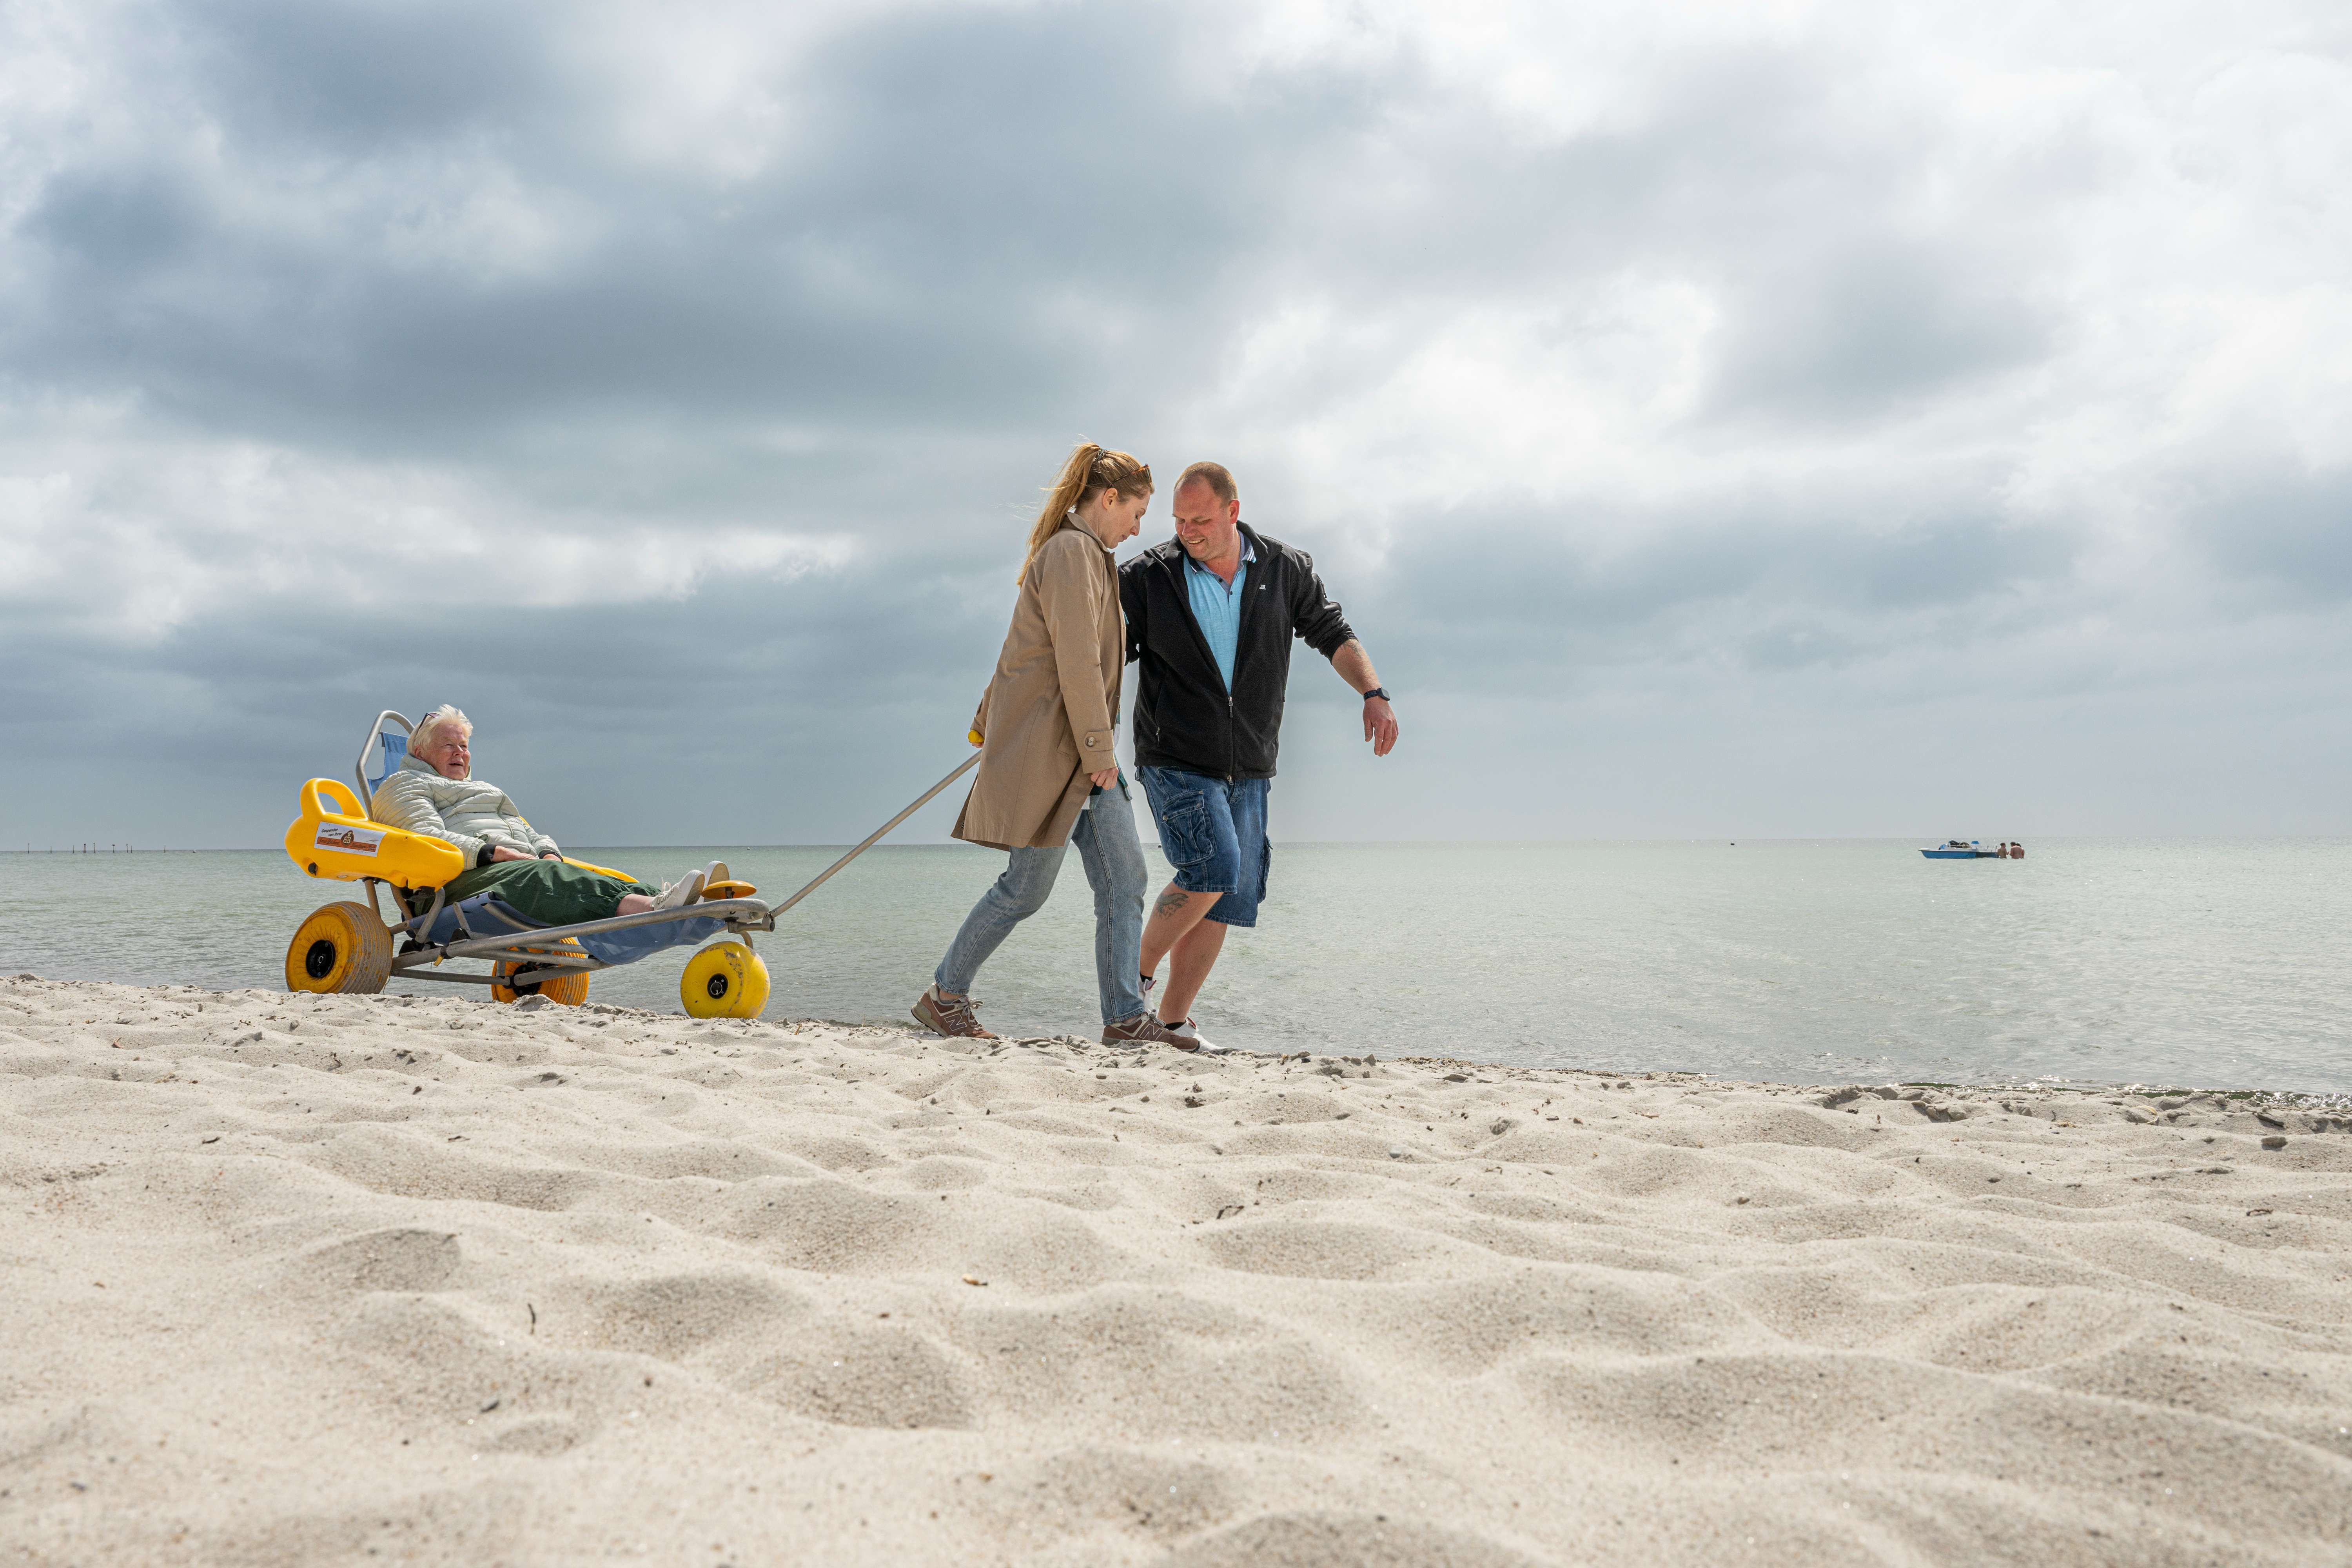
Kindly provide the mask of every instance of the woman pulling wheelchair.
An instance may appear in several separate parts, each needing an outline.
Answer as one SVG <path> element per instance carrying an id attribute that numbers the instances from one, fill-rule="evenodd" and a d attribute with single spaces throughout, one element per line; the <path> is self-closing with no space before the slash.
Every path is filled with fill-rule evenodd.
<path id="1" fill-rule="evenodd" d="M 972 908 L 910 1012 L 919 1023 L 941 1036 L 995 1039 L 978 1021 L 971 988 L 982 967 L 1020 922 L 1042 908 L 1074 843 L 1093 891 L 1096 913 L 1095 956 L 1106 1045 L 1166 1044 L 1195 1048 L 1153 1016 L 1142 997 L 1139 955 L 1147 873 L 1129 796 L 1113 749 L 1126 644 L 1114 549 L 1135 534 L 1154 491 L 1150 469 L 1130 454 L 1084 442 L 1067 458 L 1030 531 L 1011 626 L 971 731 L 982 749 L 978 775 L 951 836 L 1008 852 L 1007 866 Z"/>

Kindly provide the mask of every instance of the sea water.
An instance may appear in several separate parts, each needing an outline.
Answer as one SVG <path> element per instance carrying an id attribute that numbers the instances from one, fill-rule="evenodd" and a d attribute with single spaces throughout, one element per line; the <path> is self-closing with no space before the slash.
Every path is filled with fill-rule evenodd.
<path id="1" fill-rule="evenodd" d="M 1194 1017 L 1211 1039 L 1252 1050 L 1455 1057 L 1516 1064 L 1693 1071 L 1781 1081 L 2090 1082 L 2352 1091 L 2344 932 L 2352 925 L 2352 840 L 2037 841 L 2023 861 L 1926 862 L 1910 843 L 1847 842 L 1279 845 L 1258 927 L 1233 931 Z M 272 851 L 0 856 L 0 972 L 64 978 L 277 988 L 288 940 L 307 910 L 359 889 L 310 881 Z M 971 847 L 882 847 L 869 852 L 754 941 L 774 979 L 768 1016 L 902 1022 L 955 930 L 1004 858 Z M 988 964 L 976 989 L 983 1022 L 1002 1035 L 1098 1034 L 1088 888 L 1073 854 L 1052 900 Z M 581 848 L 581 858 L 666 879 L 717 857 L 775 898 L 823 870 L 836 847 Z M 592 1000 L 677 1013 L 683 949 L 594 976 Z M 395 993 L 457 990 L 397 980 Z M 1146 840 L 1157 889 L 1167 872 Z"/>

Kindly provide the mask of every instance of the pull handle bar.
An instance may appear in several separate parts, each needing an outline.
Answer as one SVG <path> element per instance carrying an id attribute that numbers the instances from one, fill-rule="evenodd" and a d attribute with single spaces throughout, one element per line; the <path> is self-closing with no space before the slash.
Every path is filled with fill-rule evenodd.
<path id="1" fill-rule="evenodd" d="M 771 919 L 789 909 L 827 880 L 978 763 L 981 758 L 977 753 L 968 759 L 793 895 L 772 908 Z"/>

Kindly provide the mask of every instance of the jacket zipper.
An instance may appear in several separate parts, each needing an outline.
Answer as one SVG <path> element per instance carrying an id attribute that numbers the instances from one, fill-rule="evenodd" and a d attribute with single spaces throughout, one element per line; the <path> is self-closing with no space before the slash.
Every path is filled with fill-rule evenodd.
<path id="1" fill-rule="evenodd" d="M 1235 608 L 1236 625 L 1236 642 L 1233 677 L 1224 682 L 1228 710 L 1227 752 L 1228 773 L 1224 776 L 1224 781 L 1230 787 L 1235 781 L 1238 748 L 1238 727 L 1236 700 L 1234 689 L 1237 684 L 1242 649 L 1239 623 L 1241 608 L 1246 605 L 1247 583 L 1245 577 L 1243 582 L 1242 604 Z M 1237 564 L 1237 574 L 1244 569 Z"/>
<path id="2" fill-rule="evenodd" d="M 1246 618 L 1252 587 L 1247 576 L 1242 576 L 1240 602 L 1235 607 L 1236 642 L 1233 679 L 1227 682 L 1228 728 L 1227 748 L 1228 772 L 1225 780 L 1229 786 L 1236 783 L 1238 768 L 1238 723 L 1236 691 L 1242 659 L 1246 645 L 1242 634 L 1242 624 Z M 1246 571 L 1246 564 L 1236 564 L 1237 575 Z"/>

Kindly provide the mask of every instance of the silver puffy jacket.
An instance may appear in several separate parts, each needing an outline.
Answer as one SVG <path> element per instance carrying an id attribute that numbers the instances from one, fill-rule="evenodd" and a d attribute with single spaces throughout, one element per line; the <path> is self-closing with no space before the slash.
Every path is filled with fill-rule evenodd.
<path id="1" fill-rule="evenodd" d="M 477 779 L 455 780 L 442 776 L 422 759 L 411 755 L 377 787 L 370 805 L 371 819 L 456 845 L 472 864 L 485 844 L 505 847 L 533 856 L 560 852 L 555 840 L 533 829 L 502 790 Z"/>

